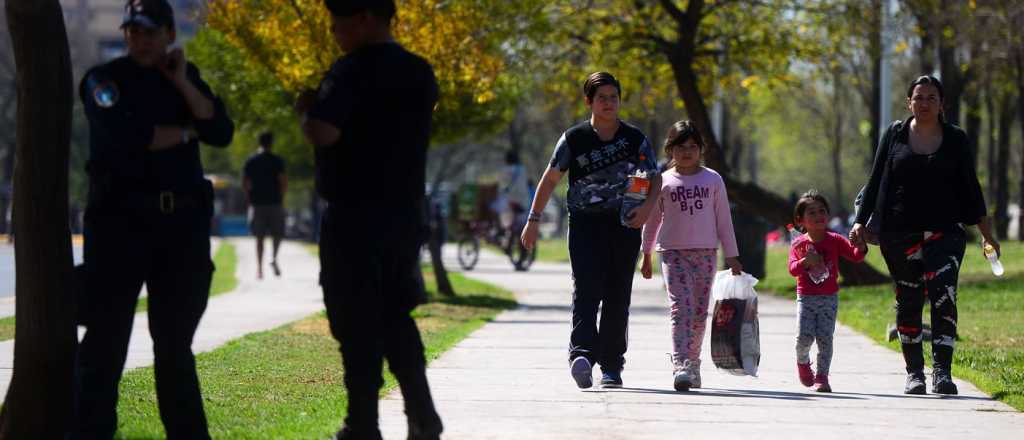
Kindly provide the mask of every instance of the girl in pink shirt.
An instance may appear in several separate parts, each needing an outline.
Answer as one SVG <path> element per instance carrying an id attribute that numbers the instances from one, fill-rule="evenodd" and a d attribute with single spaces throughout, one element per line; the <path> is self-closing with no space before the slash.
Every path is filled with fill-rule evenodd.
<path id="1" fill-rule="evenodd" d="M 831 392 L 828 376 L 833 351 L 832 344 L 838 306 L 838 262 L 840 256 L 850 261 L 859 262 L 863 261 L 867 252 L 867 246 L 855 247 L 843 236 L 827 230 L 826 226 L 829 219 L 829 207 L 826 199 L 815 190 L 810 190 L 799 198 L 794 211 L 794 225 L 804 233 L 793 239 L 789 257 L 789 272 L 797 278 L 798 332 L 796 348 L 798 376 L 804 386 L 812 387 L 819 392 Z M 815 341 L 818 347 L 818 370 L 816 375 L 811 368 L 809 350 Z"/>
<path id="2" fill-rule="evenodd" d="M 674 388 L 679 392 L 701 387 L 700 368 L 700 353 L 707 320 L 710 291 L 716 268 L 717 250 L 720 243 L 724 250 L 727 264 L 737 276 L 743 271 L 739 260 L 726 189 L 721 175 L 701 165 L 705 146 L 699 133 L 691 122 L 683 120 L 676 123 L 670 128 L 664 146 L 666 156 L 671 158 L 670 168 L 662 174 L 662 184 L 655 209 L 648 218 L 643 231 L 643 257 L 641 275 L 649 279 L 652 275 L 652 249 L 660 253 L 663 275 L 671 304 L 670 315 L 672 326 L 673 351 L 672 355 Z"/>

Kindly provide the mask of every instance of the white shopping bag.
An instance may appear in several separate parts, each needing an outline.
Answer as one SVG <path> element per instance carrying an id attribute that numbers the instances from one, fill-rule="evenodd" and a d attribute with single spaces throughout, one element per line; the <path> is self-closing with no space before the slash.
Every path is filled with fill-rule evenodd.
<path id="1" fill-rule="evenodd" d="M 732 374 L 756 376 L 760 358 L 757 307 L 757 294 L 753 287 L 759 281 L 749 274 L 733 275 L 730 269 L 716 273 L 712 293 L 715 303 L 712 319 L 711 352 L 716 367 Z"/>

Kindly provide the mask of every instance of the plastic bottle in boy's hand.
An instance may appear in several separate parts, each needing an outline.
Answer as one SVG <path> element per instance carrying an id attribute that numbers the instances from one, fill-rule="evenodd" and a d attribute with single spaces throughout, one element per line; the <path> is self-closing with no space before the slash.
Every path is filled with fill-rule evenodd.
<path id="1" fill-rule="evenodd" d="M 633 210 L 641 205 L 646 199 L 649 193 L 650 187 L 650 176 L 644 171 L 638 170 L 628 177 L 628 185 L 625 191 L 620 213 L 620 220 L 622 225 L 628 226 L 629 215 Z"/>
<path id="2" fill-rule="evenodd" d="M 1001 263 L 998 258 L 998 255 L 994 248 L 991 244 L 985 244 L 983 249 L 985 257 L 989 261 L 993 274 L 998 277 L 1004 275 L 1004 269 Z"/>

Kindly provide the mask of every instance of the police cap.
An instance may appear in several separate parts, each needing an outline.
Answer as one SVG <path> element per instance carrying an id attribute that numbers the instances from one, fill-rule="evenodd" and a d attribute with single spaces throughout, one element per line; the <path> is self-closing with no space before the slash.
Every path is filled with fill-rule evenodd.
<path id="1" fill-rule="evenodd" d="M 174 20 L 174 12 L 167 0 L 128 0 L 124 8 L 124 13 L 121 26 L 122 29 L 132 24 L 136 24 L 149 28 L 156 28 L 165 26 L 173 30 L 175 25 Z"/>
<path id="2" fill-rule="evenodd" d="M 339 17 L 348 17 L 363 12 L 368 11 L 377 16 L 386 20 L 390 20 L 396 14 L 396 8 L 394 0 L 324 0 L 325 5 L 332 15 Z"/>

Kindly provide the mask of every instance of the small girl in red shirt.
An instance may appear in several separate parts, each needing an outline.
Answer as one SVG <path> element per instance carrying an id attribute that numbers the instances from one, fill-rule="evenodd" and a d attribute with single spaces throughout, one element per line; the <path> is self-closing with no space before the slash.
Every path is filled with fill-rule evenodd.
<path id="1" fill-rule="evenodd" d="M 797 280 L 797 295 L 799 328 L 796 346 L 798 376 L 801 383 L 819 392 L 831 392 L 828 376 L 833 350 L 832 345 L 838 306 L 838 262 L 840 256 L 855 263 L 863 261 L 867 253 L 867 246 L 855 247 L 844 236 L 827 230 L 827 224 L 830 219 L 828 201 L 815 190 L 809 190 L 798 199 L 794 212 L 794 225 L 803 233 L 793 240 L 789 256 L 788 270 Z M 811 368 L 809 353 L 811 345 L 816 341 L 818 348 L 817 375 Z"/>

